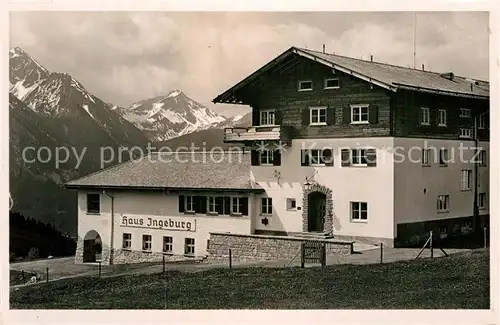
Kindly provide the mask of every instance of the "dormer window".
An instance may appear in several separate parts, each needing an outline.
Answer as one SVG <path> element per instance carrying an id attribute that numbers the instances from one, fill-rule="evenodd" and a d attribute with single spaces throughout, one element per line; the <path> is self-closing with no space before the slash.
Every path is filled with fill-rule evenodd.
<path id="1" fill-rule="evenodd" d="M 313 82 L 309 80 L 302 80 L 304 81 L 299 81 L 298 86 L 298 91 L 312 91 L 313 89 Z"/>
<path id="2" fill-rule="evenodd" d="M 333 77 L 335 78 L 326 78 L 324 81 L 324 89 L 336 89 L 340 88 L 339 80 L 338 77 Z"/>

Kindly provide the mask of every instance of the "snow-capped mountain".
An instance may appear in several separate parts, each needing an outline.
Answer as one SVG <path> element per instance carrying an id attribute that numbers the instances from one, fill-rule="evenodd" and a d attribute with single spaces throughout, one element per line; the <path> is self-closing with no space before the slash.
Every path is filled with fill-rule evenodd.
<path id="1" fill-rule="evenodd" d="M 22 100 L 31 92 L 39 86 L 50 74 L 46 69 L 35 60 L 18 47 L 9 50 L 10 68 L 10 73 L 9 77 L 10 87 L 9 92 L 11 93 L 19 99 Z"/>
<path id="2" fill-rule="evenodd" d="M 115 107 L 116 110 L 125 118 L 145 133 L 149 140 L 154 141 L 163 141 L 193 132 L 214 127 L 227 120 L 224 116 L 219 115 L 201 104 L 193 100 L 180 90 L 172 90 L 168 94 L 137 102 L 126 109 Z"/>
<path id="3" fill-rule="evenodd" d="M 9 142 L 10 150 L 10 191 L 15 202 L 16 212 L 20 212 L 43 221 L 49 221 L 64 228 L 68 232 L 74 232 L 76 224 L 76 218 L 73 205 L 68 191 L 60 192 L 60 186 L 65 182 L 116 162 L 130 158 L 126 150 L 123 157 L 115 154 L 109 163 L 103 165 L 104 158 L 108 161 L 109 156 L 103 157 L 102 148 L 112 148 L 114 153 L 118 153 L 120 147 L 146 147 L 148 140 L 142 132 L 115 111 L 107 104 L 87 91 L 84 86 L 69 74 L 50 72 L 19 48 L 15 48 L 9 51 L 10 61 L 10 98 L 9 102 L 10 136 Z M 35 162 L 30 164 L 22 159 L 23 148 L 31 147 L 39 148 L 43 146 L 51 148 L 52 160 L 47 163 Z M 56 147 L 67 148 L 70 152 L 85 153 L 80 164 L 71 158 L 66 164 L 56 165 L 54 152 Z"/>

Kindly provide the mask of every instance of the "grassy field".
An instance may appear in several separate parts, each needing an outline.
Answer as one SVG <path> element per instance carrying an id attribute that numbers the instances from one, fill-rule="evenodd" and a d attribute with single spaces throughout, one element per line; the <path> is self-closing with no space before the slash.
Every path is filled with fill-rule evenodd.
<path id="1" fill-rule="evenodd" d="M 165 277 L 161 274 L 97 278 L 86 277 L 69 279 L 30 287 L 23 287 L 16 291 L 11 291 L 10 302 L 12 309 L 34 308 L 39 309 L 206 309 L 269 309 L 404 308 L 428 308 L 489 309 L 489 250 L 476 250 L 440 258 L 371 265 L 337 265 L 324 268 L 263 268 L 215 269 L 193 273 L 167 272 Z"/>

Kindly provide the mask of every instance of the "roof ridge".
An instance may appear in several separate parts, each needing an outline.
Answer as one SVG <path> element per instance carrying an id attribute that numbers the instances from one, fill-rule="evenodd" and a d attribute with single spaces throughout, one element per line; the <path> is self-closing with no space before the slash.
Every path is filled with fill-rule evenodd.
<path id="1" fill-rule="evenodd" d="M 357 58 L 348 56 L 323 52 L 316 50 L 301 48 L 297 47 L 297 49 L 302 50 L 308 51 L 320 54 L 324 54 L 328 55 L 355 60 L 369 63 L 373 63 L 387 66 L 400 68 L 409 70 L 414 71 L 437 74 L 440 75 L 448 72 L 440 72 L 429 70 L 423 70 L 415 68 L 407 67 L 404 66 L 387 63 L 375 61 L 371 61 Z M 479 81 L 487 83 L 489 83 L 489 81 L 484 80 L 476 78 L 458 75 L 454 73 L 454 76 L 457 77 L 465 79 L 472 79 L 475 81 Z"/>

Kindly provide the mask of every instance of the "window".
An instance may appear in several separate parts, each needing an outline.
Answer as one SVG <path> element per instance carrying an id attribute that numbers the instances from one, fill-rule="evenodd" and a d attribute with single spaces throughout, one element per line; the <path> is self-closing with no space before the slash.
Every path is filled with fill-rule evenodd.
<path id="1" fill-rule="evenodd" d="M 287 198 L 286 200 L 287 210 L 296 210 L 296 199 L 292 198 Z"/>
<path id="2" fill-rule="evenodd" d="M 310 125 L 326 124 L 326 117 L 327 111 L 326 107 L 311 107 L 310 110 Z"/>
<path id="3" fill-rule="evenodd" d="M 223 207 L 223 197 L 219 197 L 209 196 L 208 199 L 208 213 L 213 214 L 218 214 L 220 215 L 224 214 Z"/>
<path id="4" fill-rule="evenodd" d="M 302 156 L 301 157 L 302 160 L 301 163 L 302 166 L 333 166 L 333 157 L 331 149 L 314 149 L 308 150 L 306 149 L 301 151 Z"/>
<path id="5" fill-rule="evenodd" d="M 185 238 L 185 254 L 188 255 L 194 255 L 195 251 L 195 239 L 191 238 Z"/>
<path id="6" fill-rule="evenodd" d="M 485 209 L 486 205 L 486 193 L 479 193 L 478 198 L 478 205 L 479 209 Z"/>
<path id="7" fill-rule="evenodd" d="M 354 124 L 369 123 L 369 120 L 368 105 L 357 105 L 355 106 L 351 106 L 351 124 Z"/>
<path id="8" fill-rule="evenodd" d="M 486 163 L 487 160 L 486 155 L 486 151 L 483 149 L 478 149 L 480 150 L 478 156 L 478 160 L 479 166 L 484 166 L 488 165 Z"/>
<path id="9" fill-rule="evenodd" d="M 152 236 L 150 235 L 143 235 L 143 241 L 142 250 L 145 251 L 151 251 L 152 247 Z"/>
<path id="10" fill-rule="evenodd" d="M 172 237 L 164 236 L 163 239 L 163 252 L 166 253 L 172 253 L 173 251 L 173 239 Z"/>
<path id="11" fill-rule="evenodd" d="M 478 118 L 477 127 L 480 129 L 484 129 L 485 127 L 485 113 L 481 113 L 483 114 L 480 114 Z"/>
<path id="12" fill-rule="evenodd" d="M 234 214 L 241 214 L 243 210 L 243 198 L 237 197 L 232 197 L 231 200 L 231 213 Z"/>
<path id="13" fill-rule="evenodd" d="M 298 91 L 312 91 L 313 89 L 313 82 L 311 81 L 299 81 L 298 86 Z"/>
<path id="14" fill-rule="evenodd" d="M 448 150 L 443 148 L 441 149 L 440 150 L 440 158 L 439 162 L 440 166 L 447 166 L 448 158 Z"/>
<path id="15" fill-rule="evenodd" d="M 441 226 L 439 231 L 440 237 L 440 239 L 444 239 L 447 238 L 448 234 L 448 230 L 447 226 Z"/>
<path id="16" fill-rule="evenodd" d="M 194 197 L 192 196 L 186 196 L 186 211 L 189 212 L 195 212 L 194 203 Z"/>
<path id="17" fill-rule="evenodd" d="M 122 248 L 125 249 L 131 249 L 131 239 L 132 235 L 129 233 L 123 233 L 123 241 Z"/>
<path id="18" fill-rule="evenodd" d="M 100 213 L 100 194 L 89 194 L 91 193 L 87 194 L 87 213 L 92 213 L 96 214 Z"/>
<path id="19" fill-rule="evenodd" d="M 422 149 L 422 154 L 421 161 L 422 165 L 427 166 L 431 165 L 430 164 L 430 149 Z"/>
<path id="20" fill-rule="evenodd" d="M 442 126 L 445 127 L 447 122 L 447 119 L 446 110 L 443 109 L 439 109 L 438 114 L 438 126 Z"/>
<path id="21" fill-rule="evenodd" d="M 261 214 L 264 215 L 271 215 L 272 213 L 272 198 L 262 198 L 261 201 Z"/>
<path id="22" fill-rule="evenodd" d="M 352 152 L 352 165 L 367 165 L 367 161 L 366 150 L 364 149 L 352 149 L 351 154 Z"/>
<path id="23" fill-rule="evenodd" d="M 272 150 L 264 149 L 260 151 L 260 164 L 263 165 L 273 165 L 274 159 L 274 151 Z"/>
<path id="24" fill-rule="evenodd" d="M 438 195 L 437 200 L 437 212 L 448 212 L 449 210 L 449 195 Z"/>
<path id="25" fill-rule="evenodd" d="M 324 81 L 324 89 L 336 89 L 340 87 L 339 83 L 339 79 L 336 77 L 334 78 L 326 78 Z"/>
<path id="26" fill-rule="evenodd" d="M 351 220 L 356 221 L 366 221 L 367 219 L 367 212 L 368 214 L 367 207 L 367 203 L 365 202 L 351 202 Z"/>
<path id="27" fill-rule="evenodd" d="M 260 124 L 261 126 L 270 125 L 275 125 L 275 111 L 273 110 L 264 110 L 260 112 Z"/>
<path id="28" fill-rule="evenodd" d="M 459 137 L 462 138 L 471 138 L 471 129 L 467 128 L 462 128 L 460 129 L 460 133 Z"/>
<path id="29" fill-rule="evenodd" d="M 472 170 L 462 170 L 461 173 L 461 188 L 463 191 L 466 190 L 471 190 L 472 184 Z"/>
<path id="30" fill-rule="evenodd" d="M 429 108 L 422 107 L 421 110 L 422 117 L 421 121 L 421 125 L 430 125 L 430 113 Z"/>
<path id="31" fill-rule="evenodd" d="M 470 109 L 466 108 L 460 108 L 460 117 L 470 118 L 471 117 L 471 113 Z"/>
<path id="32" fill-rule="evenodd" d="M 466 234 L 472 232 L 472 222 L 469 220 L 463 220 L 461 223 L 461 232 L 462 234 Z"/>

